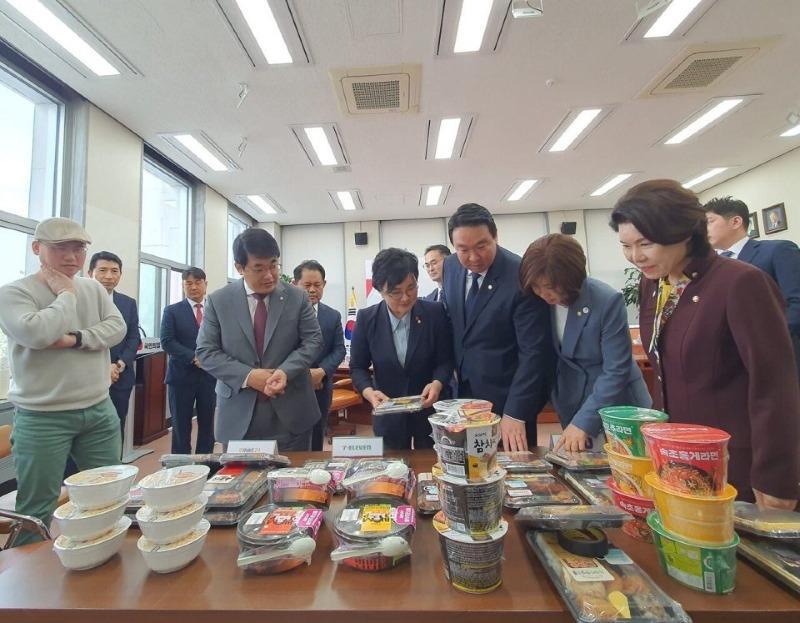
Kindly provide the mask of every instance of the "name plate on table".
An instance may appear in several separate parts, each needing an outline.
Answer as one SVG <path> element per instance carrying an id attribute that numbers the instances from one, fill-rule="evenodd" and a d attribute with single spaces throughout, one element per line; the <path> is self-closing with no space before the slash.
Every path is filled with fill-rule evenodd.
<path id="1" fill-rule="evenodd" d="M 384 452 L 382 437 L 356 437 L 338 436 L 332 438 L 332 457 L 339 457 L 358 458 L 367 457 L 382 457 Z"/>
<path id="2" fill-rule="evenodd" d="M 228 441 L 227 453 L 261 453 L 273 455 L 278 453 L 277 444 L 275 440 L 240 440 L 236 441 Z"/>

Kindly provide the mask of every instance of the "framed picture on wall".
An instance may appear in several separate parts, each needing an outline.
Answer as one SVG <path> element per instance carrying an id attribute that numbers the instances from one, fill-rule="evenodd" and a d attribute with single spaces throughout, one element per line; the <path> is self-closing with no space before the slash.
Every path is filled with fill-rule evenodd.
<path id="1" fill-rule="evenodd" d="M 754 212 L 749 214 L 749 229 L 747 233 L 749 238 L 759 238 L 760 236 L 759 226 L 758 219 L 758 212 Z"/>
<path id="2" fill-rule="evenodd" d="M 784 203 L 780 203 L 769 207 L 762 210 L 762 215 L 765 233 L 767 235 L 786 230 L 788 227 Z"/>

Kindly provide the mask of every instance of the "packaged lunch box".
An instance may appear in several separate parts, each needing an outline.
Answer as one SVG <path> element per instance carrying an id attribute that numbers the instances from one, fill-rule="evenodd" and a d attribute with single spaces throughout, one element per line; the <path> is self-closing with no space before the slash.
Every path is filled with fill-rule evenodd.
<path id="1" fill-rule="evenodd" d="M 551 474 L 518 474 L 506 479 L 505 483 L 506 493 L 504 499 L 504 504 L 507 508 L 517 509 L 529 506 L 563 504 L 580 504 L 581 500 L 571 491 L 567 485 Z"/>
<path id="2" fill-rule="evenodd" d="M 746 502 L 736 501 L 734 505 L 734 525 L 735 529 L 765 538 L 784 540 L 795 540 L 800 544 L 800 513 L 786 510 L 769 509 L 761 510 L 754 504 Z"/>
<path id="3" fill-rule="evenodd" d="M 573 529 L 580 530 L 592 528 L 619 528 L 632 519 L 631 515 L 623 510 L 612 505 L 601 506 L 587 505 L 555 505 L 551 506 L 537 506 L 524 508 L 515 516 L 515 521 L 523 527 L 547 530 L 562 530 Z"/>
<path id="4" fill-rule="evenodd" d="M 422 515 L 432 515 L 441 510 L 441 505 L 438 486 L 431 471 L 419 474 L 417 484 L 417 493 L 416 497 L 417 503 L 417 512 Z"/>
<path id="5" fill-rule="evenodd" d="M 328 509 L 334 489 L 331 473 L 322 469 L 298 467 L 300 468 L 286 468 L 270 471 L 268 477 L 270 484 L 270 499 L 273 504 L 289 504 L 312 505 L 318 508 Z"/>
<path id="6" fill-rule="evenodd" d="M 414 473 L 402 459 L 361 459 L 353 467 L 349 476 L 341 482 L 349 501 L 363 497 L 381 497 L 394 498 L 408 502 L 411 496 L 415 482 Z"/>
<path id="7" fill-rule="evenodd" d="M 308 460 L 304 463 L 303 467 L 307 469 L 321 469 L 327 471 L 331 475 L 334 492 L 338 494 L 344 493 L 344 488 L 342 482 L 350 473 L 356 460 L 349 458 L 332 458 L 325 460 Z"/>
<path id="8" fill-rule="evenodd" d="M 738 552 L 745 558 L 749 560 L 792 590 L 800 595 L 800 546 L 792 543 L 747 535 L 741 537 Z"/>
<path id="9" fill-rule="evenodd" d="M 614 499 L 611 491 L 606 483 L 611 474 L 610 471 L 590 471 L 586 472 L 576 471 L 572 471 L 562 468 L 559 472 L 559 476 L 561 477 L 590 504 L 601 505 L 614 504 Z"/>
<path id="10" fill-rule="evenodd" d="M 519 451 L 515 452 L 497 452 L 497 465 L 511 474 L 520 473 L 538 473 L 547 472 L 553 467 L 550 463 L 531 451 Z"/>
<path id="11" fill-rule="evenodd" d="M 582 471 L 609 470 L 609 465 L 608 458 L 605 452 L 566 452 L 563 448 L 556 452 L 552 451 L 548 452 L 544 458 L 551 463 L 558 465 L 572 471 Z"/>

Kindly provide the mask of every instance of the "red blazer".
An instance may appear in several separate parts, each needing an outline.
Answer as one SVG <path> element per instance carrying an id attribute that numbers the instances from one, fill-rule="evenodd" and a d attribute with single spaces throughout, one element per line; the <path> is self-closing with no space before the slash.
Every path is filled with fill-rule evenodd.
<path id="1" fill-rule="evenodd" d="M 785 319 L 783 299 L 774 281 L 760 270 L 746 263 L 719 257 L 712 253 L 708 257 L 692 259 L 685 272 L 691 279 L 659 338 L 660 366 L 654 351 L 647 354 L 657 374 L 654 401 L 657 408 L 663 408 L 674 422 L 703 424 L 722 429 L 730 434 L 729 482 L 738 489 L 740 499 L 753 500 L 752 488 L 780 498 L 799 499 L 800 491 L 800 392 L 792 347 Z M 652 337 L 658 285 L 656 280 L 643 279 L 641 286 L 640 328 L 643 345 L 647 351 Z"/>

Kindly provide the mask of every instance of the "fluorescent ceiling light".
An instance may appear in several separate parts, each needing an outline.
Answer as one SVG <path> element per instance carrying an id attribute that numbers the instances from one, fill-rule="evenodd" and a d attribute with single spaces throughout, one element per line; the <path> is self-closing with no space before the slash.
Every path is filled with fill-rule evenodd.
<path id="1" fill-rule="evenodd" d="M 791 137 L 795 136 L 800 135 L 800 124 L 798 124 L 793 127 L 787 130 L 780 135 L 782 137 Z"/>
<path id="2" fill-rule="evenodd" d="M 615 176 L 608 181 L 592 192 L 590 196 L 600 196 L 605 194 L 632 176 L 632 173 L 627 173 L 621 174 Z"/>
<path id="3" fill-rule="evenodd" d="M 97 76 L 104 76 L 119 75 L 119 71 L 107 61 L 93 48 L 38 0 L 7 0 L 7 2 L 49 36 Z"/>
<path id="4" fill-rule="evenodd" d="M 323 127 L 309 127 L 304 130 L 322 166 L 329 166 L 338 164 L 335 154 L 334 154 Z"/>
<path id="5" fill-rule="evenodd" d="M 277 214 L 277 210 L 265 200 L 262 196 L 258 195 L 246 195 L 247 199 L 256 206 L 268 214 Z"/>
<path id="6" fill-rule="evenodd" d="M 686 140 L 730 111 L 744 101 L 742 98 L 734 98 L 720 101 L 709 110 L 665 141 L 665 144 L 679 144 Z"/>
<path id="7" fill-rule="evenodd" d="M 474 52 L 480 50 L 494 0 L 463 0 L 458 25 L 454 49 L 454 53 Z"/>
<path id="8" fill-rule="evenodd" d="M 426 206 L 433 206 L 438 205 L 442 194 L 443 189 L 443 185 L 432 185 L 427 188 L 426 198 L 425 203 Z"/>
<path id="9" fill-rule="evenodd" d="M 341 205 L 343 210 L 349 211 L 353 211 L 357 209 L 350 191 L 338 191 L 336 194 L 339 201 Z"/>
<path id="10" fill-rule="evenodd" d="M 269 64 L 284 64 L 294 62 L 267 0 L 236 0 L 237 4 L 255 39 L 264 56 Z"/>
<path id="11" fill-rule="evenodd" d="M 437 144 L 435 154 L 435 159 L 448 159 L 452 157 L 455 143 L 461 122 L 461 118 L 446 118 L 441 121 L 437 139 Z"/>
<path id="12" fill-rule="evenodd" d="M 530 179 L 521 181 L 508 197 L 507 201 L 511 202 L 520 200 L 534 185 L 538 181 L 535 179 Z"/>
<path id="13" fill-rule="evenodd" d="M 603 109 L 587 109 L 580 112 L 550 148 L 549 151 L 554 152 L 558 152 L 566 150 L 601 112 Z"/>
<path id="14" fill-rule="evenodd" d="M 717 175 L 723 172 L 729 168 L 727 167 L 718 167 L 710 169 L 706 172 L 687 182 L 682 187 L 689 189 L 707 180 L 712 177 Z"/>
<path id="15" fill-rule="evenodd" d="M 649 38 L 666 37 L 672 34 L 676 29 L 696 7 L 702 0 L 673 0 L 664 10 L 658 18 L 644 35 L 644 38 Z"/>
<path id="16" fill-rule="evenodd" d="M 177 134 L 173 137 L 205 164 L 214 171 L 226 171 L 230 168 L 218 158 L 206 147 L 193 136 L 189 134 Z"/>

